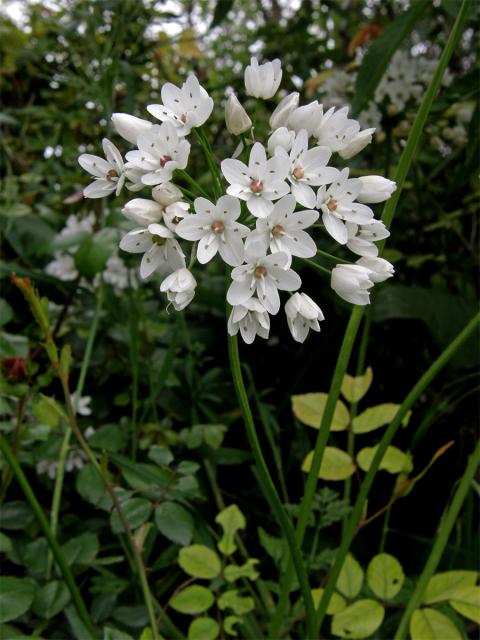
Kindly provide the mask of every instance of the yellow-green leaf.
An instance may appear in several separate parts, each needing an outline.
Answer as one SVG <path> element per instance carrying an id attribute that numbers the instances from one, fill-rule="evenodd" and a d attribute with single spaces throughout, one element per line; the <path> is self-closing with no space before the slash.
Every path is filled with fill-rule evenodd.
<path id="1" fill-rule="evenodd" d="M 339 594 L 334 592 L 331 597 L 326 611 L 327 615 L 333 615 L 339 612 L 346 608 L 346 600 Z M 312 596 L 315 608 L 318 608 L 320 602 L 324 592 L 324 588 L 318 588 L 312 590 Z"/>
<path id="2" fill-rule="evenodd" d="M 344 397 L 350 402 L 357 402 L 362 399 L 370 387 L 373 379 L 373 373 L 371 367 L 368 367 L 363 375 L 354 377 L 347 374 L 345 374 L 341 387 L 341 391 Z"/>
<path id="3" fill-rule="evenodd" d="M 214 597 L 210 590 L 205 587 L 198 585 L 191 585 L 181 591 L 172 598 L 169 604 L 175 610 L 181 613 L 188 614 L 196 614 L 201 613 L 209 609 L 212 605 L 214 601 Z"/>
<path id="4" fill-rule="evenodd" d="M 224 570 L 224 576 L 228 582 L 233 582 L 240 578 L 247 578 L 251 580 L 256 580 L 259 576 L 259 572 L 255 569 L 255 565 L 259 563 L 259 559 L 248 559 L 244 564 L 239 566 L 233 565 L 227 565 Z"/>
<path id="5" fill-rule="evenodd" d="M 400 406 L 400 405 L 392 403 L 384 403 L 367 409 L 363 412 L 354 418 L 352 424 L 354 433 L 358 434 L 365 433 L 375 430 L 388 424 L 393 420 Z M 407 425 L 411 415 L 411 412 L 409 411 L 402 422 L 403 426 Z"/>
<path id="6" fill-rule="evenodd" d="M 220 628 L 218 623 L 214 619 L 207 617 L 201 617 L 194 620 L 190 625 L 188 631 L 188 640 L 215 640 L 218 636 Z"/>
<path id="7" fill-rule="evenodd" d="M 351 476 L 355 470 L 355 465 L 349 454 L 335 447 L 327 447 L 325 449 L 320 470 L 318 477 L 324 480 L 334 481 L 343 480 Z M 312 450 L 306 457 L 302 466 L 302 470 L 307 473 L 310 471 L 314 452 Z"/>
<path id="8" fill-rule="evenodd" d="M 459 613 L 465 617 L 479 624 L 480 624 L 480 586 L 471 586 L 464 589 L 456 595 L 453 599 L 449 600 L 449 604 Z"/>
<path id="9" fill-rule="evenodd" d="M 447 616 L 440 612 L 430 608 L 425 608 L 414 611 L 410 621 L 410 634 L 412 640 L 462 640 L 462 636 L 460 632 L 453 622 Z"/>
<path id="10" fill-rule="evenodd" d="M 380 470 L 384 470 L 392 474 L 397 474 L 401 472 L 409 473 L 413 468 L 411 457 L 410 453 L 405 453 L 396 447 L 392 446 L 388 446 L 379 467 Z M 362 448 L 357 455 L 357 461 L 358 465 L 363 471 L 368 472 L 378 447 L 378 446 Z"/>
<path id="11" fill-rule="evenodd" d="M 236 504 L 231 504 L 216 516 L 215 521 L 221 525 L 224 531 L 224 533 L 217 545 L 221 552 L 226 555 L 231 555 L 238 548 L 234 541 L 237 530 L 244 529 L 246 525 L 246 521 L 244 516 Z"/>
<path id="12" fill-rule="evenodd" d="M 454 570 L 436 574 L 430 579 L 423 596 L 422 603 L 429 604 L 440 602 L 447 600 L 454 599 L 467 587 L 475 586 L 478 574 L 474 571 L 466 571 Z"/>
<path id="13" fill-rule="evenodd" d="M 182 548 L 179 553 L 178 562 L 181 568 L 188 574 L 194 577 L 209 579 L 217 577 L 221 571 L 221 562 L 216 552 L 203 545 L 192 545 L 187 547 Z"/>
<path id="14" fill-rule="evenodd" d="M 369 637 L 379 628 L 383 621 L 384 615 L 384 609 L 382 605 L 376 601 L 371 599 L 364 599 L 356 602 L 333 616 L 331 630 L 333 635 L 345 638 L 350 638 L 361 639 Z"/>
<path id="15" fill-rule="evenodd" d="M 383 600 L 388 600 L 394 598 L 402 588 L 405 577 L 402 567 L 396 558 L 389 554 L 383 553 L 375 556 L 370 562 L 367 569 L 367 581 L 370 588 L 376 596 Z"/>
<path id="16" fill-rule="evenodd" d="M 364 576 L 364 571 L 356 559 L 349 553 L 346 557 L 341 571 L 339 575 L 336 587 L 341 593 L 349 599 L 355 598 L 359 593 L 362 587 Z"/>
<path id="17" fill-rule="evenodd" d="M 292 409 L 295 416 L 303 423 L 314 428 L 319 429 L 321 424 L 328 396 L 326 393 L 306 393 L 308 394 L 295 395 L 291 397 L 292 403 Z M 340 399 L 336 405 L 331 427 L 331 431 L 342 431 L 346 429 L 349 423 L 349 413 L 344 403 Z"/>

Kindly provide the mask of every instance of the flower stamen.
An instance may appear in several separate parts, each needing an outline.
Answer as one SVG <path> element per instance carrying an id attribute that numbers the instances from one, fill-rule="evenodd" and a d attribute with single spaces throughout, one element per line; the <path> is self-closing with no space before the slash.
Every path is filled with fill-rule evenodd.
<path id="1" fill-rule="evenodd" d="M 255 277 L 259 279 L 265 277 L 267 274 L 267 269 L 263 266 L 259 265 L 261 266 L 257 266 L 254 272 Z"/>
<path id="2" fill-rule="evenodd" d="M 211 227 L 212 231 L 216 234 L 220 234 L 224 232 L 225 228 L 225 224 L 221 221 L 216 221 L 212 223 Z"/>
<path id="3" fill-rule="evenodd" d="M 263 184 L 262 182 L 258 180 L 252 179 L 250 185 L 252 192 L 257 193 L 261 193 L 263 190 Z"/>

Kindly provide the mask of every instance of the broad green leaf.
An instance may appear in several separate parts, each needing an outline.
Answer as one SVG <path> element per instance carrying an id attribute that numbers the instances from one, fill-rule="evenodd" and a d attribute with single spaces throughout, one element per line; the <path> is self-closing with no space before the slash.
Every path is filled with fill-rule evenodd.
<path id="1" fill-rule="evenodd" d="M 453 598 L 448 603 L 458 612 L 465 617 L 479 624 L 480 624 L 480 586 L 471 586 L 463 589 Z"/>
<path id="2" fill-rule="evenodd" d="M 33 612 L 41 618 L 49 619 L 60 613 L 69 602 L 71 597 L 68 589 L 64 583 L 59 581 L 52 581 L 37 590 L 32 606 Z"/>
<path id="3" fill-rule="evenodd" d="M 26 336 L 11 334 L 1 331 L 0 334 L 0 357 L 14 357 L 27 358 L 29 350 L 29 342 Z"/>
<path id="4" fill-rule="evenodd" d="M 462 635 L 450 618 L 436 610 L 431 608 L 425 608 L 414 611 L 410 621 L 410 630 L 411 640 L 462 640 Z"/>
<path id="5" fill-rule="evenodd" d="M 356 115 L 365 108 L 374 95 L 376 88 L 384 74 L 395 52 L 415 26 L 423 12 L 431 4 L 431 0 L 417 0 L 411 7 L 387 26 L 382 35 L 369 46 L 358 73 L 353 95 L 352 112 Z"/>
<path id="6" fill-rule="evenodd" d="M 108 424 L 98 428 L 89 440 L 89 445 L 95 448 L 104 449 L 108 451 L 117 452 L 124 448 L 126 441 L 126 432 L 122 427 L 116 424 Z"/>
<path id="7" fill-rule="evenodd" d="M 95 534 L 87 532 L 71 539 L 66 543 L 62 547 L 66 560 L 69 565 L 74 564 L 78 564 L 89 565 L 95 558 L 99 550 L 99 543 L 98 538 Z"/>
<path id="8" fill-rule="evenodd" d="M 132 636 L 125 632 L 109 626 L 104 628 L 104 633 L 103 640 L 133 640 Z"/>
<path id="9" fill-rule="evenodd" d="M 324 480 L 334 481 L 343 480 L 351 476 L 355 470 L 355 465 L 349 454 L 342 450 L 335 447 L 326 446 L 318 477 Z M 302 470 L 307 473 L 310 471 L 314 453 L 312 450 L 306 457 L 302 465 Z"/>
<path id="10" fill-rule="evenodd" d="M 2 577 L 0 580 L 0 623 L 7 622 L 15 619 L 22 615 L 28 610 L 32 603 L 35 595 L 35 586 L 30 582 L 24 579 L 13 577 Z"/>
<path id="11" fill-rule="evenodd" d="M 207 617 L 201 617 L 194 620 L 190 625 L 188 631 L 188 640 L 215 640 L 218 636 L 220 628 L 218 623 L 214 619 Z"/>
<path id="12" fill-rule="evenodd" d="M 106 264 L 109 258 L 116 249 L 118 242 L 118 234 L 116 230 L 111 228 L 106 228 L 97 232 L 92 236 L 87 236 L 81 243 L 74 257 L 76 267 L 81 275 L 87 278 L 92 278 L 98 273 L 104 270 Z"/>
<path id="13" fill-rule="evenodd" d="M 170 606 L 177 611 L 187 614 L 196 614 L 201 613 L 209 609 L 212 605 L 214 601 L 214 597 L 211 591 L 205 587 L 197 585 L 192 585 L 184 589 L 174 596 L 170 602 Z"/>
<path id="14" fill-rule="evenodd" d="M 140 636 L 139 640 L 154 640 L 153 632 L 151 628 L 152 627 L 145 627 L 142 632 Z M 164 640 L 163 636 L 159 636 L 159 640 Z"/>
<path id="15" fill-rule="evenodd" d="M 0 505 L 0 529 L 16 530 L 25 529 L 34 519 L 34 515 L 31 509 L 27 503 L 22 501 L 13 501 L 9 502 L 6 502 Z"/>
<path id="16" fill-rule="evenodd" d="M 339 575 L 336 587 L 340 592 L 350 600 L 356 597 L 359 593 L 362 587 L 364 576 L 364 571 L 356 559 L 349 553 L 346 557 L 341 571 Z"/>
<path id="17" fill-rule="evenodd" d="M 347 604 L 345 599 L 338 593 L 334 592 L 331 597 L 326 611 L 327 615 L 333 615 L 341 611 L 346 608 Z M 312 590 L 312 596 L 315 607 L 318 608 L 319 605 L 324 592 L 324 588 L 318 588 Z"/>
<path id="18" fill-rule="evenodd" d="M 149 517 L 151 512 L 151 504 L 146 498 L 135 497 L 126 500 L 121 504 L 122 510 L 131 529 L 135 529 L 142 525 Z M 124 531 L 124 526 L 120 519 L 118 512 L 115 510 L 111 512 L 110 523 L 114 533 L 120 533 Z"/>
<path id="19" fill-rule="evenodd" d="M 226 555 L 231 555 L 238 548 L 234 541 L 235 533 L 240 529 L 244 529 L 246 525 L 246 521 L 244 516 L 236 504 L 232 504 L 223 510 L 216 516 L 215 521 L 222 526 L 224 533 L 217 545 L 221 552 Z"/>
<path id="20" fill-rule="evenodd" d="M 178 558 L 178 562 L 181 568 L 189 575 L 200 578 L 211 579 L 217 577 L 221 571 L 221 562 L 216 552 L 203 545 L 195 544 L 180 550 Z"/>
<path id="21" fill-rule="evenodd" d="M 370 366 L 368 367 L 363 375 L 354 377 L 347 374 L 345 374 L 341 387 L 341 391 L 346 400 L 350 402 L 357 402 L 362 399 L 367 392 L 371 385 L 373 377 L 373 372 Z"/>
<path id="22" fill-rule="evenodd" d="M 352 425 L 354 433 L 358 434 L 365 433 L 375 430 L 388 424 L 393 420 L 400 406 L 400 405 L 392 403 L 384 403 L 367 409 L 353 419 Z M 411 415 L 411 412 L 409 411 L 402 422 L 405 427 L 407 425 Z"/>
<path id="23" fill-rule="evenodd" d="M 12 551 L 13 545 L 11 539 L 6 535 L 5 534 L 0 532 L 0 553 L 9 553 Z"/>
<path id="24" fill-rule="evenodd" d="M 233 615 L 231 616 L 226 616 L 224 619 L 224 629 L 226 633 L 235 637 L 238 637 L 238 633 L 234 628 L 234 626 L 242 621 L 242 618 L 238 616 Z"/>
<path id="25" fill-rule="evenodd" d="M 321 425 L 328 396 L 326 393 L 306 393 L 308 394 L 296 395 L 291 397 L 293 413 L 301 422 L 314 428 L 319 429 Z M 346 429 L 349 423 L 350 418 L 349 413 L 344 403 L 338 399 L 336 406 L 331 427 L 331 431 L 342 431 Z"/>
<path id="26" fill-rule="evenodd" d="M 379 466 L 379 470 L 384 470 L 392 474 L 397 474 L 401 472 L 409 473 L 413 467 L 410 453 L 405 453 L 393 446 L 388 446 L 386 451 Z M 358 465 L 363 471 L 368 472 L 378 447 L 378 445 L 374 447 L 367 447 L 360 450 L 357 455 L 357 461 Z"/>
<path id="27" fill-rule="evenodd" d="M 8 302 L 4 299 L 0 297 L 0 326 L 3 326 L 13 319 L 14 315 L 13 309 Z"/>
<path id="28" fill-rule="evenodd" d="M 389 600 L 395 597 L 399 592 L 403 585 L 405 577 L 402 567 L 396 558 L 386 553 L 382 553 L 375 556 L 370 562 L 367 569 L 367 581 L 370 588 L 376 596 L 383 600 Z"/>
<path id="29" fill-rule="evenodd" d="M 35 402 L 32 410 L 35 417 L 40 423 L 45 424 L 55 429 L 59 424 L 62 418 L 66 420 L 67 418 L 64 412 L 54 399 L 41 394 L 39 394 Z"/>
<path id="30" fill-rule="evenodd" d="M 256 580 L 259 576 L 259 572 L 255 569 L 255 565 L 259 563 L 259 559 L 250 559 L 243 564 L 239 566 L 233 565 L 226 565 L 224 572 L 225 577 L 228 582 L 233 582 L 240 578 L 247 578 L 251 580 Z"/>
<path id="31" fill-rule="evenodd" d="M 331 630 L 334 635 L 339 637 L 361 639 L 366 638 L 373 634 L 382 624 L 385 612 L 383 606 L 375 600 L 367 599 L 362 599 L 349 606 L 333 616 L 332 621 Z"/>
<path id="32" fill-rule="evenodd" d="M 223 593 L 218 600 L 218 607 L 222 610 L 229 608 L 237 615 L 242 615 L 254 609 L 254 602 L 252 598 L 248 596 L 240 596 L 237 590 L 230 590 Z"/>
<path id="33" fill-rule="evenodd" d="M 183 546 L 190 544 L 193 535 L 194 527 L 194 520 L 190 512 L 184 507 L 176 503 L 167 501 L 160 504 L 155 511 L 155 522 L 158 529 L 165 537 L 174 542 Z"/>
<path id="34" fill-rule="evenodd" d="M 75 482 L 76 490 L 83 499 L 97 507 L 108 510 L 111 505 L 111 499 L 107 492 L 104 484 L 97 471 L 92 464 L 87 464 L 80 470 L 76 476 Z"/>
<path id="35" fill-rule="evenodd" d="M 427 604 L 431 604 L 456 598 L 466 587 L 470 587 L 476 584 L 478 574 L 474 571 L 463 571 L 455 570 L 436 574 L 430 579 L 423 596 L 422 603 Z"/>
<path id="36" fill-rule="evenodd" d="M 167 466 L 173 461 L 174 457 L 171 451 L 168 447 L 156 445 L 153 445 L 149 450 L 148 454 L 148 458 L 157 464 L 163 466 Z"/>

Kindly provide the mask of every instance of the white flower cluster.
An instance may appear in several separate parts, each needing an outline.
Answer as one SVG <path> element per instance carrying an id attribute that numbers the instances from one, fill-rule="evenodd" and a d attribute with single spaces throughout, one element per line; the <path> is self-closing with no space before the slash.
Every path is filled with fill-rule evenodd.
<path id="1" fill-rule="evenodd" d="M 180 89 L 169 82 L 161 90 L 162 104 L 147 106 L 148 112 L 163 123 L 157 124 L 126 114 L 116 113 L 112 118 L 116 130 L 124 139 L 136 145 L 123 159 L 109 140 L 103 140 L 106 160 L 89 154 L 80 155 L 79 162 L 95 179 L 84 191 L 85 197 L 98 198 L 121 189 L 124 183 L 131 192 L 150 186 L 151 197 L 130 199 L 121 211 L 136 226 L 121 239 L 120 248 L 127 252 L 141 254 L 140 275 L 143 280 L 156 273 L 164 277 L 160 287 L 176 310 L 183 310 L 193 299 L 197 282 L 190 269 L 196 261 L 205 265 L 217 255 L 233 269 L 226 298 L 232 308 L 227 329 L 232 336 L 239 332 L 246 343 L 252 343 L 256 335 L 268 338 L 271 317 L 280 311 L 280 290 L 293 293 L 284 306 L 288 325 L 295 340 L 303 343 L 310 329 L 318 332 L 324 316 L 316 303 L 304 293 L 298 293 L 302 280 L 292 268 L 292 257 L 307 259 L 317 255 L 317 245 L 307 229 L 321 228 L 360 257 L 355 264 L 341 263 L 331 273 L 331 287 L 344 299 L 355 304 L 369 304 L 369 289 L 394 274 L 392 265 L 379 257 L 375 242 L 390 235 L 383 223 L 375 218 L 369 204 L 386 201 L 395 189 L 395 183 L 380 176 L 350 177 L 348 168 L 339 169 L 328 165 L 332 158 L 349 159 L 371 142 L 374 129 L 363 130 L 357 121 L 348 117 L 348 108 L 326 110 L 316 101 L 300 107 L 298 92 L 287 95 L 277 106 L 269 118 L 270 132 L 267 141 L 243 140 L 233 157 L 224 159 L 220 168 L 212 168 L 215 187 L 225 191 L 218 199 L 192 196 L 190 190 L 198 186 L 194 178 L 185 173 L 190 150 L 186 135 L 206 122 L 213 109 L 213 101 L 194 75 L 190 75 Z M 246 93 L 254 98 L 271 99 L 278 90 L 282 77 L 280 60 L 261 64 L 253 57 L 245 72 Z M 225 118 L 228 131 L 236 136 L 251 130 L 253 136 L 252 121 L 236 97 L 231 94 L 226 103 Z M 177 172 L 190 183 L 185 192 L 171 181 Z M 205 134 L 200 131 L 197 136 L 206 154 L 208 150 Z M 182 247 L 183 241 L 193 242 L 189 251 Z M 187 269 L 186 254 L 191 256 Z"/>

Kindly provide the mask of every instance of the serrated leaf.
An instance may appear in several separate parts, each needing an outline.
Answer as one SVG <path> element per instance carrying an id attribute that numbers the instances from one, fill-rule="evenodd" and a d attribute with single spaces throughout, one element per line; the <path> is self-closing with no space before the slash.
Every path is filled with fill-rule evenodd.
<path id="1" fill-rule="evenodd" d="M 341 611 L 346 608 L 347 604 L 345 599 L 338 593 L 334 592 L 331 597 L 326 611 L 326 615 L 333 615 Z M 312 597 L 316 609 L 319 605 L 324 592 L 324 588 L 318 588 L 312 590 Z"/>
<path id="2" fill-rule="evenodd" d="M 468 571 L 454 570 L 436 574 L 430 579 L 426 588 L 422 599 L 422 603 L 427 604 L 431 604 L 448 600 L 453 599 L 463 591 L 466 587 L 470 587 L 476 584 L 478 574 L 474 571 Z"/>
<path id="3" fill-rule="evenodd" d="M 184 589 L 174 596 L 170 602 L 170 606 L 181 613 L 188 614 L 194 614 L 203 613 L 211 607 L 214 601 L 214 597 L 212 593 L 208 588 L 198 585 L 192 585 Z"/>
<path id="4" fill-rule="evenodd" d="M 167 501 L 160 504 L 155 511 L 155 522 L 158 529 L 165 537 L 174 542 L 183 546 L 190 544 L 193 535 L 194 527 L 194 520 L 190 512 L 184 507 L 176 503 Z"/>
<path id="5" fill-rule="evenodd" d="M 32 606 L 33 612 L 41 618 L 49 619 L 55 616 L 62 611 L 69 602 L 71 597 L 68 589 L 64 583 L 59 581 L 54 581 L 45 585 L 37 590 Z"/>
<path id="6" fill-rule="evenodd" d="M 252 598 L 248 596 L 240 596 L 237 590 L 230 590 L 221 594 L 218 600 L 218 607 L 222 610 L 229 608 L 237 615 L 242 615 L 254 609 L 254 602 Z"/>
<path id="7" fill-rule="evenodd" d="M 355 470 L 355 465 L 350 455 L 344 451 L 335 447 L 331 447 L 327 446 L 325 449 L 318 477 L 324 480 L 335 481 L 343 480 L 351 476 Z M 307 473 L 310 471 L 314 453 L 312 450 L 306 457 L 302 465 L 302 470 Z"/>
<path id="8" fill-rule="evenodd" d="M 382 553 L 375 556 L 370 562 L 367 569 L 367 581 L 370 588 L 376 596 L 383 600 L 389 600 L 395 597 L 399 592 L 403 585 L 405 577 L 402 567 L 396 558 L 386 553 Z"/>
<path id="9" fill-rule="evenodd" d="M 373 379 L 373 372 L 370 366 L 368 367 L 363 375 L 354 377 L 347 374 L 345 374 L 341 387 L 342 394 L 350 403 L 357 402 L 362 399 L 370 387 Z"/>
<path id="10" fill-rule="evenodd" d="M 201 617 L 194 620 L 190 625 L 188 631 L 188 640 L 215 640 L 218 636 L 220 629 L 219 625 L 214 619 L 207 617 Z"/>
<path id="11" fill-rule="evenodd" d="M 361 639 L 366 638 L 373 634 L 382 624 L 385 612 L 383 606 L 375 600 L 367 599 L 363 599 L 354 603 L 333 616 L 331 630 L 334 635 L 345 638 L 350 638 Z"/>
<path id="12" fill-rule="evenodd" d="M 246 521 L 244 516 L 237 505 L 233 504 L 225 508 L 216 516 L 215 521 L 222 526 L 224 533 L 217 545 L 221 552 L 226 555 L 231 555 L 238 548 L 234 540 L 236 532 L 240 529 L 244 529 L 246 525 Z"/>
<path id="13" fill-rule="evenodd" d="M 121 506 L 127 521 L 131 529 L 135 529 L 141 526 L 148 518 L 151 512 L 151 504 L 146 498 L 134 497 L 124 501 Z M 114 533 L 120 533 L 124 531 L 124 527 L 117 511 L 113 510 L 110 519 L 111 527 Z"/>
<path id="14" fill-rule="evenodd" d="M 35 586 L 30 582 L 24 579 L 13 577 L 6 577 L 2 576 L 0 583 L 0 623 L 8 622 L 17 618 L 24 614 L 30 607 L 33 601 L 35 593 Z"/>
<path id="15" fill-rule="evenodd" d="M 480 586 L 471 586 L 463 589 L 453 598 L 448 603 L 459 613 L 465 617 L 479 624 L 480 624 Z"/>
<path id="16" fill-rule="evenodd" d="M 408 474 L 413 468 L 411 457 L 410 453 L 405 453 L 396 447 L 392 446 L 388 446 L 386 451 L 379 466 L 379 470 L 384 470 L 392 474 L 397 474 L 401 472 Z M 378 445 L 374 447 L 367 447 L 360 450 L 357 455 L 357 461 L 358 465 L 363 471 L 368 472 L 378 447 Z"/>
<path id="17" fill-rule="evenodd" d="M 431 608 L 425 608 L 414 611 L 410 621 L 410 630 L 411 640 L 462 640 L 462 635 L 456 626 L 447 616 L 440 612 Z"/>
<path id="18" fill-rule="evenodd" d="M 295 395 L 291 397 L 292 405 L 292 410 L 297 419 L 303 423 L 314 428 L 319 429 L 321 425 L 326 404 L 329 395 L 325 393 L 306 393 L 308 394 Z M 344 403 L 338 399 L 336 406 L 331 427 L 331 431 L 342 431 L 346 429 L 349 423 L 350 418 L 349 413 Z"/>
<path id="19" fill-rule="evenodd" d="M 178 558 L 178 562 L 181 568 L 189 575 L 200 578 L 211 579 L 217 577 L 221 571 L 221 562 L 216 552 L 203 545 L 195 544 L 180 550 Z"/>
<path id="20" fill-rule="evenodd" d="M 364 576 L 364 571 L 356 559 L 349 553 L 346 557 L 340 573 L 338 579 L 336 587 L 340 592 L 350 600 L 356 597 L 359 593 L 362 587 Z"/>
<path id="21" fill-rule="evenodd" d="M 352 426 L 354 433 L 358 434 L 365 433 L 375 430 L 388 424 L 392 421 L 401 405 L 390 403 L 384 403 L 367 409 L 353 419 Z M 411 415 L 411 411 L 409 411 L 402 422 L 403 427 L 407 425 Z"/>
<path id="22" fill-rule="evenodd" d="M 243 564 L 239 566 L 233 565 L 228 565 L 225 567 L 224 574 L 225 577 L 228 582 L 233 582 L 240 578 L 246 578 L 252 580 L 256 580 L 259 576 L 259 572 L 255 569 L 255 565 L 259 563 L 259 560 L 255 559 L 250 559 Z"/>

